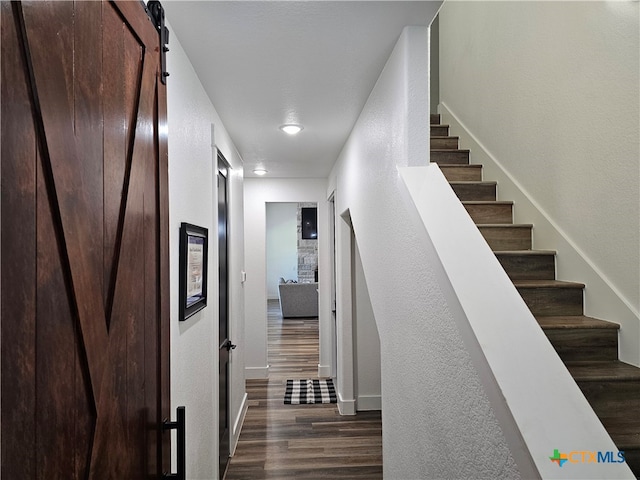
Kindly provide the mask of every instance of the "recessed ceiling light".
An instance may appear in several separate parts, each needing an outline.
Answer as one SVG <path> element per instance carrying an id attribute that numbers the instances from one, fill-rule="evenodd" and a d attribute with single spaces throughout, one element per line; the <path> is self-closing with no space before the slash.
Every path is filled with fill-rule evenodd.
<path id="1" fill-rule="evenodd" d="M 255 174 L 261 176 L 265 175 L 267 172 L 267 170 L 260 168 L 256 168 L 258 169 L 254 169 L 253 172 Z"/>
<path id="2" fill-rule="evenodd" d="M 281 130 L 290 135 L 294 135 L 298 133 L 304 129 L 301 125 L 293 124 L 286 124 L 279 127 Z"/>

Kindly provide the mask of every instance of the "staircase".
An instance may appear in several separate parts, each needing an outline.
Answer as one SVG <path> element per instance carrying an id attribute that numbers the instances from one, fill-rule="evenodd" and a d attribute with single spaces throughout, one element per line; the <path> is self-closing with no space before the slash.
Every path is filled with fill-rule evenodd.
<path id="1" fill-rule="evenodd" d="M 583 284 L 555 280 L 555 251 L 534 250 L 532 243 L 532 224 L 513 224 L 513 201 L 497 201 L 497 182 L 482 181 L 482 166 L 469 163 L 470 151 L 459 149 L 458 137 L 449 136 L 449 126 L 440 124 L 440 115 L 431 114 L 431 162 L 438 163 L 446 178 L 517 289 L 620 451 L 624 451 L 626 460 L 636 477 L 640 477 L 640 369 L 618 360 L 618 324 L 583 316 Z"/>

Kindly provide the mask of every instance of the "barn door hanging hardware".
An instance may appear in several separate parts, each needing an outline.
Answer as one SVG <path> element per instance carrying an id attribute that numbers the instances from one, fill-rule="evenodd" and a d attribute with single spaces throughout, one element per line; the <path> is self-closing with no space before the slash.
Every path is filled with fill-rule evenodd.
<path id="1" fill-rule="evenodd" d="M 169 42 L 169 31 L 165 24 L 165 12 L 159 0 L 150 0 L 146 6 L 147 13 L 151 19 L 160 36 L 161 58 L 161 70 L 162 68 L 161 79 L 162 83 L 166 85 L 166 78 L 170 75 L 167 71 L 166 66 L 166 52 L 170 51 L 167 46 Z"/>
<path id="2" fill-rule="evenodd" d="M 186 421 L 185 406 L 178 406 L 176 413 L 176 421 L 165 420 L 163 426 L 163 431 L 177 430 L 177 473 L 164 473 L 162 478 L 167 479 L 186 480 Z"/>

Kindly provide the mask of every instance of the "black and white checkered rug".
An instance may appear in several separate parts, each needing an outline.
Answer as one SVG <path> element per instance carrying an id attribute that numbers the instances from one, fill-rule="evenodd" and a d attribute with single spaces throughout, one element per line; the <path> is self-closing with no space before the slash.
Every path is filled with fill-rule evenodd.
<path id="1" fill-rule="evenodd" d="M 307 379 L 303 380 L 287 380 L 284 404 L 318 404 L 322 403 L 326 404 L 333 403 L 337 403 L 337 398 L 332 379 Z"/>

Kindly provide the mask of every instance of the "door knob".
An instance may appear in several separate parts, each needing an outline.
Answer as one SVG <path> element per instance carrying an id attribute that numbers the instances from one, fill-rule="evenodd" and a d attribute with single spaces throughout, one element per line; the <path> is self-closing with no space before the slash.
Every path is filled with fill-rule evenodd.
<path id="1" fill-rule="evenodd" d="M 238 346 L 232 343 L 231 341 L 227 339 L 223 346 L 224 347 L 229 351 L 236 348 Z"/>

